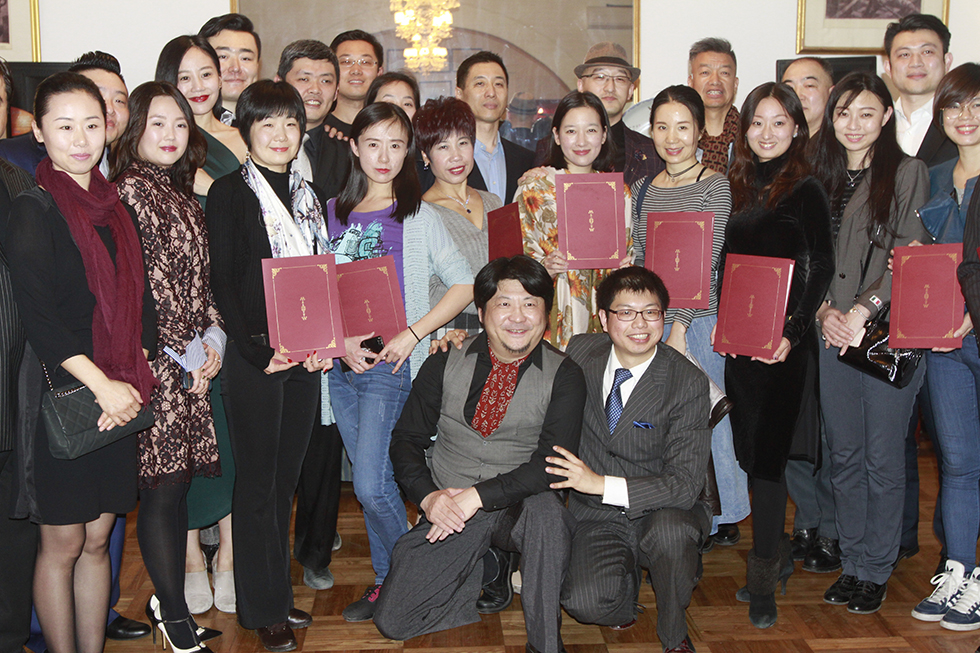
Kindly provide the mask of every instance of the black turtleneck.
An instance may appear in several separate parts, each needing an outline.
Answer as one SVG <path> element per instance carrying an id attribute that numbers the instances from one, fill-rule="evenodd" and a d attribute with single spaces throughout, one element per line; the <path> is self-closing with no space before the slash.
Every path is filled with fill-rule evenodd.
<path id="1" fill-rule="evenodd" d="M 625 124 L 622 119 L 609 128 L 610 142 L 614 146 L 613 157 L 613 171 L 618 172 L 625 171 L 626 161 Z"/>
<path id="2" fill-rule="evenodd" d="M 289 187 L 291 173 L 289 171 L 288 166 L 286 172 L 275 172 L 252 161 L 257 169 L 268 182 L 279 199 L 290 212 L 292 211 L 292 204 L 291 193 Z"/>

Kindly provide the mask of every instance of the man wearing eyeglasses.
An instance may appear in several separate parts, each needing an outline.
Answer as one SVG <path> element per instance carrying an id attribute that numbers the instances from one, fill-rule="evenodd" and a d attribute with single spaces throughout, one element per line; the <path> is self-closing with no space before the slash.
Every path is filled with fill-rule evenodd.
<path id="1" fill-rule="evenodd" d="M 712 512 L 700 498 L 706 482 L 710 448 L 708 383 L 706 376 L 678 352 L 660 342 L 664 328 L 663 316 L 670 298 L 660 277 L 645 268 L 635 266 L 616 270 L 601 283 L 596 293 L 600 320 L 606 333 L 573 336 L 566 353 L 582 368 L 588 388 L 578 457 L 557 446 L 545 471 L 568 479 L 550 486 L 555 489 L 572 488 L 568 508 L 578 521 L 561 600 L 566 611 L 579 621 L 623 629 L 635 624 L 642 569 L 647 568 L 656 597 L 658 636 L 665 652 L 694 652 L 684 614 L 701 574 L 700 547 L 710 530 Z"/>
<path id="2" fill-rule="evenodd" d="M 624 173 L 625 184 L 630 185 L 644 177 L 658 175 L 664 168 L 664 162 L 656 152 L 653 142 L 649 137 L 628 128 L 622 120 L 627 103 L 632 99 L 641 70 L 628 64 L 626 51 L 621 45 L 610 42 L 594 44 L 587 52 L 584 63 L 573 69 L 577 79 L 577 90 L 581 92 L 591 92 L 600 98 L 606 110 L 610 124 L 609 137 L 615 145 L 615 154 L 613 170 Z M 538 142 L 536 153 L 536 163 L 540 165 L 547 161 L 553 139 L 550 135 Z"/>
<path id="3" fill-rule="evenodd" d="M 336 105 L 324 123 L 325 130 L 334 127 L 345 136 L 349 135 L 351 124 L 357 114 L 364 106 L 369 87 L 376 77 L 383 72 L 383 49 L 379 41 L 371 34 L 362 30 L 350 30 L 337 35 L 330 45 L 339 60 L 340 72 Z"/>

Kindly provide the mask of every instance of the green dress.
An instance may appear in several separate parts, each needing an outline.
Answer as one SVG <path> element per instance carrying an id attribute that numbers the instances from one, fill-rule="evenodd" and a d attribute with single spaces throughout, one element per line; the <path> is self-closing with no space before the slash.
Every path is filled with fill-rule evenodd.
<path id="1" fill-rule="evenodd" d="M 195 476 L 192 481 L 187 495 L 188 517 L 188 529 L 204 528 L 216 523 L 231 512 L 232 496 L 235 477 L 235 468 L 231 449 L 228 424 L 221 393 L 221 372 L 212 381 L 210 393 L 213 419 L 217 440 L 222 472 L 221 476 L 210 478 Z M 238 170 L 241 165 L 234 153 L 208 133 L 201 130 L 208 145 L 207 159 L 203 168 L 214 180 Z M 206 203 L 206 196 L 196 195 L 203 209 Z"/>

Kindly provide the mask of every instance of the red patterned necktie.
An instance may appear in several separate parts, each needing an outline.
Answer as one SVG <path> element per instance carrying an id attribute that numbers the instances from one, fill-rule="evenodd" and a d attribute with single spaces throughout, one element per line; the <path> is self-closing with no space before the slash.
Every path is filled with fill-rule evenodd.
<path id="1" fill-rule="evenodd" d="M 491 349 L 490 354 L 492 368 L 483 389 L 475 411 L 472 423 L 473 428 L 481 433 L 483 437 L 487 437 L 497 429 L 502 421 L 515 391 L 519 367 L 526 357 L 511 363 L 503 363 L 496 358 Z"/>

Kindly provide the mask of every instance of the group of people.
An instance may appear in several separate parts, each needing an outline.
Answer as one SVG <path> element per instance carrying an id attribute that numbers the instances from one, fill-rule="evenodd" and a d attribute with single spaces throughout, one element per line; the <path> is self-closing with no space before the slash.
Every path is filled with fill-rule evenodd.
<path id="1" fill-rule="evenodd" d="M 736 110 L 737 61 L 729 42 L 711 37 L 691 46 L 687 84 L 663 88 L 651 102 L 649 137 L 625 126 L 623 116 L 640 74 L 619 44 L 597 43 L 574 70 L 578 86 L 555 107 L 551 132 L 531 151 L 500 136 L 510 80 L 502 57 L 483 50 L 459 64 L 455 96 L 421 101 L 418 82 L 405 72 L 384 72 L 382 45 L 361 29 L 285 46 L 274 80 L 259 80 L 261 41 L 247 17 L 229 13 L 165 44 L 153 80 L 128 91 L 115 57 L 95 51 L 39 84 L 31 135 L 0 141 L 0 503 L 0 543 L 9 561 L 0 568 L 0 653 L 19 650 L 27 639 L 32 605 L 51 653 L 98 653 L 106 636 L 122 639 L 160 633 L 176 652 L 207 651 L 206 641 L 222 634 L 193 620 L 213 606 L 236 615 L 269 651 L 290 651 L 313 617 L 294 607 L 289 567 L 295 555 L 311 589 L 332 588 L 341 460 L 346 450 L 364 517 L 375 581 L 342 615 L 398 640 L 463 625 L 511 605 L 513 572 L 520 568 L 528 651 L 562 652 L 561 610 L 583 622 L 624 630 L 635 623 L 644 570 L 657 596 L 657 633 L 665 651 L 695 651 L 684 617 L 710 548 L 739 542 L 738 522 L 753 514 L 745 586 L 736 594 L 759 629 L 777 623 L 776 598 L 800 559 L 808 572 L 841 572 L 823 599 L 859 615 L 878 611 L 897 561 L 916 553 L 917 490 L 915 432 L 920 417 L 936 446 L 943 477 L 936 526 L 944 549 L 931 594 L 914 607 L 913 616 L 955 630 L 980 629 L 980 576 L 974 555 L 980 522 L 980 362 L 970 311 L 980 308 L 980 200 L 972 194 L 980 169 L 980 64 L 952 65 L 949 30 L 933 15 L 912 14 L 887 27 L 884 62 L 899 98 L 872 72 L 837 73 L 823 58 L 792 61 L 779 80 L 755 87 Z M 345 357 L 294 360 L 270 346 L 261 259 L 326 254 L 344 262 L 393 256 L 409 327 L 376 347 L 374 332 L 347 336 Z M 963 348 L 930 351 L 902 389 L 867 375 L 838 360 L 890 301 L 892 248 L 931 243 L 964 243 L 960 280 L 969 311 L 955 333 Z M 716 355 L 713 348 L 725 262 L 730 253 L 793 259 L 785 326 L 771 358 Z M 612 270 L 572 270 L 557 244 L 556 174 L 623 173 L 628 251 Z M 645 262 L 648 213 L 713 212 L 709 308 L 671 308 L 669 290 Z M 72 460 L 53 457 L 40 411 L 42 395 L 76 380 L 89 387 L 102 411 L 98 428 L 111 432 L 150 407 L 154 426 Z M 136 535 L 155 592 L 145 607 L 150 626 L 114 614 L 123 518 L 139 501 Z M 488 212 L 516 201 L 526 254 L 489 261 Z M 783 532 L 789 496 L 797 506 L 793 534 Z M 409 524 L 403 495 L 419 507 L 419 522 Z M 289 545 L 293 499 L 298 493 L 294 550 Z"/>

